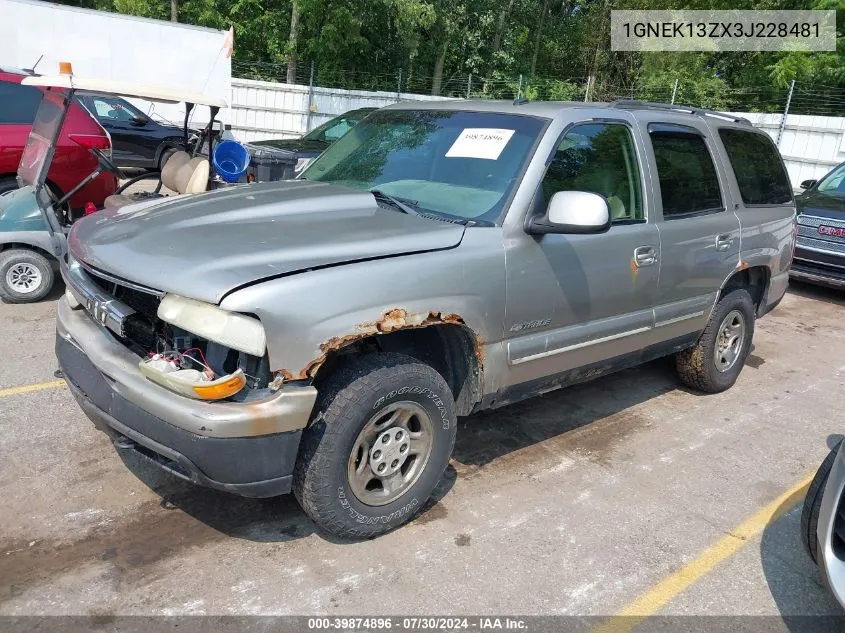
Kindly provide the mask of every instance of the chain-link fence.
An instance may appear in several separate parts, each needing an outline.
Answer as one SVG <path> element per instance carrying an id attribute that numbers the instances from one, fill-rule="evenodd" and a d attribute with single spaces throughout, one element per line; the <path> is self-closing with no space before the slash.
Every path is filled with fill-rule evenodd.
<path id="1" fill-rule="evenodd" d="M 702 82 L 669 79 L 664 83 L 639 80 L 626 84 L 597 77 L 542 77 L 522 75 L 507 77 L 496 74 L 489 76 L 473 74 L 445 74 L 439 78 L 407 68 L 384 72 L 353 71 L 319 67 L 315 62 L 299 61 L 292 70 L 293 82 L 288 82 L 288 65 L 283 63 L 246 62 L 232 61 L 233 77 L 338 89 L 395 92 L 400 100 L 403 94 L 434 94 L 452 98 L 553 100 L 574 101 L 611 101 L 617 99 L 629 99 L 689 105 L 727 111 L 783 113 L 789 100 L 789 113 L 841 117 L 845 112 L 845 86 L 794 83 L 794 88 L 775 88 L 770 85 L 729 86 L 720 81 Z"/>

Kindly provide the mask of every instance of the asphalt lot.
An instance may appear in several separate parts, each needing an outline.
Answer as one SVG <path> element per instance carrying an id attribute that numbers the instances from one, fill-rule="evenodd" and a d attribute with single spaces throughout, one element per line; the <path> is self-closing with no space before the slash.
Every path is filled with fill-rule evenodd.
<path id="1" fill-rule="evenodd" d="M 139 462 L 123 462 L 104 435 L 96 431 L 53 375 L 53 300 L 30 306 L 0 305 L 0 500 L 0 615 L 49 614 L 617 614 L 645 596 L 652 612 L 667 614 L 840 614 L 801 547 L 798 534 L 800 484 L 814 471 L 845 426 L 845 293 L 794 285 L 777 311 L 758 322 L 753 353 L 735 388 L 724 394 L 705 396 L 679 388 L 670 362 L 662 361 L 460 422 L 454 459 L 431 507 L 411 524 L 372 542 L 342 543 L 318 534 L 292 498 L 249 500 L 192 487 Z M 699 555 L 726 538 L 743 540 L 705 565 Z M 680 569 L 694 569 L 694 582 L 660 583 Z M 745 536 L 737 527 L 757 513 L 758 529 Z M 772 521 L 766 508 L 789 494 Z M 14 388 L 40 384 L 31 392 Z"/>

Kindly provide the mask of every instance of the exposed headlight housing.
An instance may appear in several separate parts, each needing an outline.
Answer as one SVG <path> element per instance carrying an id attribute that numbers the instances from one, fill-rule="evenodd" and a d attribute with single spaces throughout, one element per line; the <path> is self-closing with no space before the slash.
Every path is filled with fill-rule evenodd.
<path id="1" fill-rule="evenodd" d="M 196 335 L 230 348 L 259 357 L 264 355 L 266 348 L 266 336 L 262 324 L 255 318 L 227 311 L 208 303 L 168 293 L 161 301 L 157 311 L 157 316 L 164 321 Z"/>

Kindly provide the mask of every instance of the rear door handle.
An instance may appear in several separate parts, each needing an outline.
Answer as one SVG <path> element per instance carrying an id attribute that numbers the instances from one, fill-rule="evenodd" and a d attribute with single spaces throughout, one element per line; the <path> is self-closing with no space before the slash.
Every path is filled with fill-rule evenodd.
<path id="1" fill-rule="evenodd" d="M 652 246 L 640 246 L 635 249 L 634 254 L 634 260 L 638 268 L 639 267 L 643 267 L 655 264 L 657 260 L 657 254 L 656 249 Z"/>
<path id="2" fill-rule="evenodd" d="M 729 250 L 733 243 L 733 238 L 728 234 L 721 235 L 717 235 L 715 245 L 717 251 L 725 251 Z"/>

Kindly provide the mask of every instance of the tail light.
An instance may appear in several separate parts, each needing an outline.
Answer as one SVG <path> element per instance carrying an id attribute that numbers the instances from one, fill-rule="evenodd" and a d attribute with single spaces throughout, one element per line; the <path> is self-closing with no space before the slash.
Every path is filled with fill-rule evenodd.
<path id="1" fill-rule="evenodd" d="M 69 134 L 70 139 L 79 145 L 87 149 L 96 149 L 110 153 L 111 149 L 111 144 L 109 139 L 107 136 L 84 134 Z"/>
<path id="2" fill-rule="evenodd" d="M 793 238 L 792 249 L 790 259 L 790 267 L 794 259 L 794 256 L 797 242 L 797 238 L 799 233 L 799 226 L 797 216 L 794 220 Z"/>

